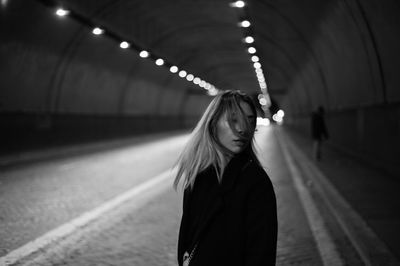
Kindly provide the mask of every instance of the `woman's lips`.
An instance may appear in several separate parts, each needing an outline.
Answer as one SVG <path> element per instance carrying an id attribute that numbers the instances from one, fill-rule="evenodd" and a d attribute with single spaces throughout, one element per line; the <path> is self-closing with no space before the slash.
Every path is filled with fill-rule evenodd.
<path id="1" fill-rule="evenodd" d="M 246 140 L 242 139 L 237 139 L 239 140 L 234 140 L 235 145 L 236 144 L 239 145 L 243 146 L 242 145 L 246 144 Z"/>

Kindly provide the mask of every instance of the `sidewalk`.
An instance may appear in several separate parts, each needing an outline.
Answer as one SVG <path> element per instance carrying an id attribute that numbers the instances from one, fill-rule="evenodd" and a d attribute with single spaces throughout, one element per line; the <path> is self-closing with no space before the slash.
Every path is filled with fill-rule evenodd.
<path id="1" fill-rule="evenodd" d="M 374 232 L 384 243 L 391 252 L 398 260 L 400 257 L 400 240 L 398 237 L 400 229 L 400 202 L 398 194 L 400 189 L 400 179 L 397 179 L 373 167 L 357 161 L 353 158 L 341 153 L 328 144 L 323 147 L 322 161 L 313 161 L 317 167 L 327 178 L 336 189 Z M 311 160 L 312 148 L 312 144 L 311 140 L 288 128 L 284 128 L 284 132 L 289 136 L 300 150 Z"/>

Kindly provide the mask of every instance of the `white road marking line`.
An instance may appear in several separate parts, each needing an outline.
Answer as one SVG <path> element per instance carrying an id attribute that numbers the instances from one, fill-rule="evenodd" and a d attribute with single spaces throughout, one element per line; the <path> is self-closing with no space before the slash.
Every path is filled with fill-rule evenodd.
<path id="1" fill-rule="evenodd" d="M 40 237 L 12 251 L 6 255 L 0 258 L 0 265 L 3 266 L 12 265 L 34 253 L 70 235 L 79 229 L 87 225 L 91 222 L 99 218 L 100 216 L 109 211 L 124 203 L 133 197 L 138 195 L 168 179 L 173 175 L 174 171 L 170 169 L 143 183 L 142 183 L 106 202 L 94 209 L 85 213 L 69 222 L 52 230 Z"/>
<path id="2" fill-rule="evenodd" d="M 346 265 L 338 252 L 335 244 L 327 229 L 323 219 L 312 197 L 303 181 L 299 170 L 294 163 L 292 156 L 291 156 L 286 142 L 277 134 L 275 134 L 280 144 L 284 157 L 289 169 L 297 191 L 307 218 L 314 238 L 318 248 L 324 266 L 335 266 Z"/>

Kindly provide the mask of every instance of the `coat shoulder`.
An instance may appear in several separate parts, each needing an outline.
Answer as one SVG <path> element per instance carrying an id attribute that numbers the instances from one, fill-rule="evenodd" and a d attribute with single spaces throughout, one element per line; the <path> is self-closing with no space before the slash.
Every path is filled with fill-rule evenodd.
<path id="1" fill-rule="evenodd" d="M 243 170 L 243 175 L 247 177 L 246 180 L 247 180 L 252 183 L 257 183 L 270 182 L 270 179 L 267 173 L 263 167 L 256 162 L 252 160 Z"/>
<path id="2" fill-rule="evenodd" d="M 239 183 L 248 189 L 245 190 L 251 190 L 251 191 L 260 189 L 264 191 L 269 191 L 273 190 L 273 185 L 267 173 L 261 165 L 254 161 L 252 161 L 243 169 Z"/>

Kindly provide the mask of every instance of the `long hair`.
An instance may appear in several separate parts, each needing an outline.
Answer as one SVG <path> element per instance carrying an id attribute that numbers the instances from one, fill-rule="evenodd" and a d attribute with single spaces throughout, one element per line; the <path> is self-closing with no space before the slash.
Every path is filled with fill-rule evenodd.
<path id="1" fill-rule="evenodd" d="M 235 135 L 240 135 L 235 125 L 238 124 L 240 128 L 247 129 L 243 131 L 246 137 L 251 140 L 246 150 L 258 163 L 258 161 L 254 153 L 254 146 L 253 138 L 256 125 L 256 118 L 257 114 L 255 106 L 250 97 L 239 91 L 224 91 L 216 96 L 209 105 L 201 118 L 192 132 L 188 142 L 182 152 L 177 162 L 177 173 L 173 185 L 176 190 L 182 177 L 184 180 L 184 188 L 190 187 L 193 188 L 196 176 L 202 171 L 211 166 L 215 168 L 219 182 L 222 182 L 222 174 L 224 165 L 223 158 L 227 155 L 232 155 L 230 151 L 225 148 L 219 141 L 217 135 L 217 123 L 222 116 L 226 115 L 230 127 Z M 253 112 L 255 120 L 250 122 L 240 105 L 243 102 L 248 104 Z"/>

